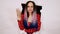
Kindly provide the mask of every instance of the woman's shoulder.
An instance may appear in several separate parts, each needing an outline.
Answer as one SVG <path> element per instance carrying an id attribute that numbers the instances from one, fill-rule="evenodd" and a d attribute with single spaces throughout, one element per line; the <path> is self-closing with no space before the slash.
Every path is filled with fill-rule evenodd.
<path id="1" fill-rule="evenodd" d="M 38 18 L 39 17 L 42 16 L 40 14 L 36 14 Z M 24 14 L 21 14 L 21 17 L 24 17 Z"/>
<path id="2" fill-rule="evenodd" d="M 21 14 L 21 16 L 24 16 L 24 14 Z"/>
<path id="3" fill-rule="evenodd" d="M 40 16 L 42 16 L 40 14 L 36 14 L 38 18 Z"/>

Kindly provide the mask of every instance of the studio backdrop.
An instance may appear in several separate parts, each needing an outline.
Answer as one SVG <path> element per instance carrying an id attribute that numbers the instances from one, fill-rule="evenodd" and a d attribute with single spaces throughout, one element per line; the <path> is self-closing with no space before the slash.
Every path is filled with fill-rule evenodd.
<path id="1" fill-rule="evenodd" d="M 31 0 L 31 1 L 34 1 L 37 6 L 40 6 L 41 10 L 40 9 L 37 9 L 38 13 L 42 16 L 40 18 L 41 18 L 41 27 L 39 31 L 34 32 L 33 34 L 60 34 L 60 0 Z M 0 34 L 28 34 L 24 30 L 22 30 L 19 28 L 18 21 L 17 20 L 18 18 L 17 17 L 16 9 L 18 9 L 19 8 L 19 10 L 22 12 L 23 8 L 22 8 L 23 6 L 22 5 L 24 5 L 25 3 L 28 2 L 29 0 L 0 0 Z M 41 8 L 42 5 L 42 8 Z M 39 7 L 38 7 L 39 8 Z M 40 12 L 39 12 L 40 11 Z M 40 13 L 41 13 L 41 14 Z"/>

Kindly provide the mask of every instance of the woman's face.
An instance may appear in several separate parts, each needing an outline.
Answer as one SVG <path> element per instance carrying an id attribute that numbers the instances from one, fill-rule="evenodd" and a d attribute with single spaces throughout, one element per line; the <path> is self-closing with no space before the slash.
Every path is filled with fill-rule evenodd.
<path id="1" fill-rule="evenodd" d="M 34 9 L 33 4 L 32 2 L 29 2 L 27 6 L 27 11 L 30 13 L 34 12 L 33 11 L 33 7 Z"/>

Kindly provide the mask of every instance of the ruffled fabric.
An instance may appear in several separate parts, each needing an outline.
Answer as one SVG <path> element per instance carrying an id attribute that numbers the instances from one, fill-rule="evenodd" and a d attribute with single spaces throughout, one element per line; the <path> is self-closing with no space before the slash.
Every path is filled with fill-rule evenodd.
<path id="1" fill-rule="evenodd" d="M 18 25 L 20 29 L 20 30 L 24 30 L 25 28 L 25 32 L 30 33 L 32 33 L 40 30 L 41 26 L 41 20 L 40 22 L 41 18 L 41 15 L 37 14 L 36 13 L 37 17 L 36 15 L 37 19 L 37 20 L 35 24 L 31 23 L 28 27 L 27 23 L 28 22 L 24 20 L 24 15 L 22 13 L 21 18 L 21 20 L 18 20 Z"/>

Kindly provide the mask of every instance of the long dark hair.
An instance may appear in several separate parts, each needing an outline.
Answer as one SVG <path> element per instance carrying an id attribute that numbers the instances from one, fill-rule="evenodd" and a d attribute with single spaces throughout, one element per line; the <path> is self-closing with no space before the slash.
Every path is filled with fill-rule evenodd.
<path id="1" fill-rule="evenodd" d="M 32 1 L 28 1 L 25 6 L 25 8 L 27 12 L 27 17 L 29 17 L 29 12 L 28 14 L 27 7 L 29 6 L 27 6 L 30 2 L 33 3 L 33 10 L 32 15 L 33 13 L 36 9 L 35 10 L 36 7 L 34 2 Z"/>

